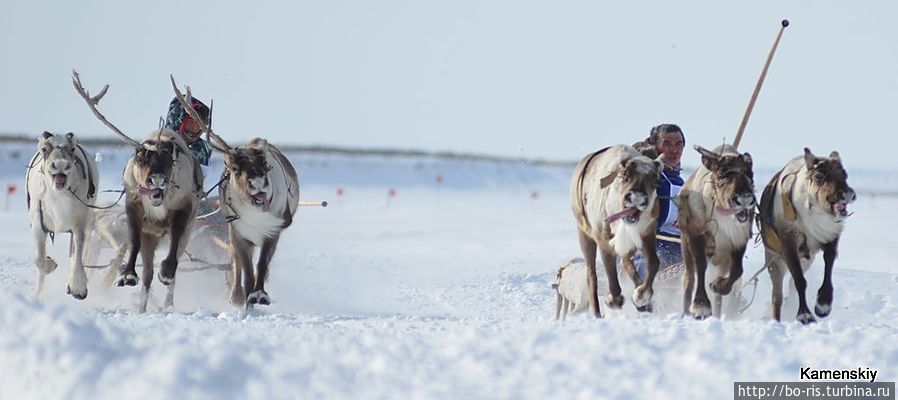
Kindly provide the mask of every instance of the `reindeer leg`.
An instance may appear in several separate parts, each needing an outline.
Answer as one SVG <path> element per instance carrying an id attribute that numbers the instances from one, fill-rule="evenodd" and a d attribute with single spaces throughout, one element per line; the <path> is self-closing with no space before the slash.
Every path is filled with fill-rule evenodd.
<path id="1" fill-rule="evenodd" d="M 232 273 L 230 281 L 231 286 L 231 290 L 229 302 L 234 306 L 245 306 L 246 296 L 242 279 L 242 264 L 238 260 L 238 256 L 236 246 L 237 240 L 241 240 L 233 233 L 233 227 L 229 227 L 229 242 L 232 244 L 228 250 L 231 262 L 232 269 Z"/>
<path id="2" fill-rule="evenodd" d="M 111 234 L 106 238 L 115 252 L 115 256 L 110 262 L 105 276 L 103 282 L 104 287 L 108 288 L 113 285 L 117 272 L 121 267 L 122 262 L 128 249 L 126 243 L 116 240 Z"/>
<path id="3" fill-rule="evenodd" d="M 588 235 L 578 230 L 577 232 L 580 242 L 580 249 L 583 253 L 583 257 L 586 261 L 586 285 L 589 290 L 589 309 L 596 318 L 602 318 L 602 313 L 599 309 L 598 281 L 596 277 L 596 242 Z"/>
<path id="4" fill-rule="evenodd" d="M 189 230 L 192 226 L 192 215 L 189 209 L 181 209 L 173 211 L 170 235 L 170 246 L 169 251 L 166 257 L 162 262 L 158 278 L 163 285 L 169 285 L 174 283 L 179 257 L 186 247 L 187 242 L 189 238 Z"/>
<path id="5" fill-rule="evenodd" d="M 231 293 L 231 304 L 235 306 L 245 306 L 251 308 L 246 295 L 255 285 L 255 278 L 252 263 L 252 256 L 253 248 L 251 243 L 234 233 L 232 233 L 233 258 L 234 274 L 234 287 Z M 240 277 L 242 274 L 242 288 Z"/>
<path id="6" fill-rule="evenodd" d="M 777 254 L 769 250 L 765 250 L 765 264 L 771 278 L 772 286 L 772 296 L 771 300 L 772 314 L 773 318 L 777 321 L 781 321 L 781 312 L 783 301 L 783 284 L 785 272 L 785 268 Z"/>
<path id="7" fill-rule="evenodd" d="M 807 282 L 804 276 L 798 252 L 798 247 L 794 238 L 784 236 L 781 238 L 783 257 L 794 283 L 795 288 L 798 295 L 799 306 L 796 319 L 803 324 L 808 324 L 816 321 L 809 309 L 806 299 L 806 292 Z"/>
<path id="8" fill-rule="evenodd" d="M 730 254 L 728 272 L 726 276 L 721 276 L 714 280 L 710 285 L 711 289 L 715 292 L 722 295 L 729 295 L 735 283 L 743 275 L 743 256 L 745 251 L 745 247 L 740 248 L 734 248 Z"/>
<path id="9" fill-rule="evenodd" d="M 57 266 L 56 262 L 50 257 L 46 256 L 46 243 L 47 233 L 43 231 L 40 220 L 34 217 L 31 224 L 33 237 L 36 245 L 36 253 L 34 261 L 38 271 L 38 278 L 35 291 L 35 298 L 41 298 L 43 287 L 46 275 L 54 271 Z"/>
<path id="10" fill-rule="evenodd" d="M 711 294 L 712 300 L 712 316 L 719 319 L 722 317 L 723 295 L 718 293 L 714 292 Z"/>
<path id="11" fill-rule="evenodd" d="M 642 238 L 642 252 L 647 261 L 647 275 L 643 283 L 637 287 L 635 289 L 632 297 L 638 311 L 645 312 L 651 312 L 652 308 L 651 304 L 651 300 L 653 296 L 653 283 L 659 269 L 660 261 L 657 254 L 657 245 L 653 226 L 649 233 Z"/>
<path id="12" fill-rule="evenodd" d="M 76 299 L 83 300 L 87 297 L 88 292 L 87 283 L 87 276 L 82 262 L 83 258 L 83 253 L 85 242 L 85 228 L 83 224 L 72 232 L 70 242 L 72 244 L 71 265 L 72 266 L 66 289 L 67 293 L 71 295 Z"/>
<path id="13" fill-rule="evenodd" d="M 116 275 L 121 267 L 121 265 L 128 247 L 124 243 L 120 241 L 110 232 L 109 227 L 102 223 L 98 220 L 96 225 L 97 233 L 97 240 L 106 240 L 111 248 L 115 251 L 115 256 L 109 263 L 104 277 L 102 283 L 104 290 L 112 286 L 115 280 Z M 102 246 L 98 245 L 94 246 L 99 250 Z"/>
<path id="14" fill-rule="evenodd" d="M 613 249 L 606 243 L 602 244 L 600 242 L 599 250 L 605 270 L 608 281 L 609 293 L 606 299 L 606 303 L 610 308 L 619 309 L 623 306 L 624 298 L 621 293 L 622 291 L 618 275 L 616 263 L 616 257 Z"/>
<path id="15" fill-rule="evenodd" d="M 832 273 L 834 264 L 837 255 L 838 237 L 833 241 L 823 245 L 823 256 L 825 265 L 823 282 L 817 294 L 817 301 L 815 307 L 815 313 L 818 317 L 823 318 L 827 317 L 831 311 L 831 306 L 833 299 Z"/>
<path id="16" fill-rule="evenodd" d="M 563 302 L 562 303 L 563 297 L 558 292 L 556 287 L 556 298 L 555 313 L 556 321 L 560 320 L 561 314 L 561 309 Z"/>
<path id="17" fill-rule="evenodd" d="M 639 286 L 642 282 L 642 278 L 640 277 L 635 264 L 634 261 L 635 250 L 628 253 L 622 257 L 621 261 L 621 265 L 624 271 L 630 278 L 634 285 L 634 287 Z"/>
<path id="18" fill-rule="evenodd" d="M 279 233 L 273 237 L 265 240 L 262 245 L 256 269 L 255 284 L 247 299 L 249 304 L 270 305 L 270 299 L 267 293 L 264 289 L 264 285 L 267 280 L 269 271 L 270 263 L 277 246 L 279 238 Z"/>
<path id="19" fill-rule="evenodd" d="M 140 300 L 138 307 L 140 313 L 145 313 L 146 311 L 150 288 L 153 280 L 155 250 L 158 245 L 160 238 L 150 234 L 141 234 L 141 245 L 142 249 L 140 253 L 143 262 L 142 271 L 142 276 L 143 284 L 140 293 Z"/>
<path id="20" fill-rule="evenodd" d="M 691 256 L 695 264 L 696 282 L 696 291 L 690 309 L 691 313 L 695 318 L 700 320 L 712 315 L 712 306 L 706 290 L 706 279 L 707 263 L 706 244 L 704 240 L 700 238 L 693 239 L 695 240 L 690 240 L 689 244 Z"/>
<path id="21" fill-rule="evenodd" d="M 693 299 L 694 293 L 695 282 L 697 274 L 696 269 L 696 262 L 691 247 L 690 241 L 686 235 L 682 235 L 682 245 L 683 259 L 685 267 L 685 273 L 683 279 L 683 285 L 684 289 L 682 307 L 683 305 L 683 316 L 691 315 L 690 308 Z"/>
<path id="22" fill-rule="evenodd" d="M 128 286 L 136 286 L 138 282 L 135 266 L 138 255 L 141 249 L 141 237 L 142 223 L 140 213 L 136 207 L 140 207 L 138 200 L 133 200 L 129 198 L 126 207 L 127 222 L 130 239 L 130 253 L 127 262 L 119 272 L 115 284 L 117 287 Z"/>

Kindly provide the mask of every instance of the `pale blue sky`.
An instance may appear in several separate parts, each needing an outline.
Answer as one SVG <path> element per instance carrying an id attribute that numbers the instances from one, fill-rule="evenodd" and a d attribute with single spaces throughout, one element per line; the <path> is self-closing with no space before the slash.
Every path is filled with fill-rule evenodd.
<path id="1" fill-rule="evenodd" d="M 77 67 L 88 90 L 96 91 L 106 82 L 112 87 L 100 107 L 108 118 L 133 137 L 140 138 L 154 128 L 172 96 L 167 74 L 173 73 L 181 84 L 190 84 L 198 98 L 215 98 L 215 131 L 236 143 L 258 135 L 280 143 L 447 150 L 574 161 L 592 149 L 641 139 L 655 123 L 676 122 L 685 129 L 688 143 L 712 147 L 734 136 L 782 17 L 790 20 L 741 146 L 761 165 L 782 165 L 806 146 L 823 155 L 838 149 L 848 167 L 894 168 L 890 158 L 896 144 L 893 117 L 898 111 L 898 1 L 754 1 L 750 2 L 596 1 L 269 1 L 247 2 L 167 1 L 6 1 L 0 14 L 0 132 L 35 133 L 45 130 L 109 137 L 113 134 L 96 120 L 71 87 L 70 70 Z M 697 162 L 696 152 L 686 152 L 688 164 Z"/>

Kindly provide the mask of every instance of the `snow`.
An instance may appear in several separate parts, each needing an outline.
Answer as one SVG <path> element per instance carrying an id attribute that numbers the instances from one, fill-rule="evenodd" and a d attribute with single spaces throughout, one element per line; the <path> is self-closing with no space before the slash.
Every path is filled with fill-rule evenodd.
<path id="1" fill-rule="evenodd" d="M 303 200 L 329 200 L 329 208 L 300 208 L 295 224 L 283 234 L 267 287 L 274 304 L 245 313 L 229 307 L 223 271 L 179 272 L 173 310 L 160 310 L 166 288 L 154 283 L 147 315 L 136 313 L 137 288 L 100 288 L 101 271 L 91 271 L 88 298 L 80 302 L 65 294 L 68 235 L 60 235 L 48 250 L 61 266 L 48 277 L 41 301 L 32 297 L 36 276 L 22 189 L 9 197 L 9 210 L 0 213 L 0 398 L 82 399 L 359 398 L 647 398 L 732 398 L 733 381 L 798 381 L 801 366 L 820 368 L 870 367 L 879 371 L 877 382 L 898 379 L 898 272 L 895 268 L 895 210 L 898 198 L 880 194 L 898 189 L 892 173 L 851 171 L 850 181 L 860 192 L 842 239 L 834 273 L 835 299 L 831 316 L 807 327 L 793 321 L 798 304 L 787 299 L 781 324 L 769 319 L 770 279 L 762 272 L 755 300 L 743 316 L 697 321 L 679 316 L 681 293 L 673 286 L 656 289 L 656 313 L 638 316 L 628 298 L 622 311 L 601 308 L 606 318 L 597 321 L 581 313 L 562 323 L 554 321 L 555 292 L 549 287 L 560 264 L 580 254 L 567 196 L 567 181 L 572 167 L 431 158 L 356 157 L 314 154 L 287 154 L 300 168 Z M 0 152 L 0 183 L 22 183 L 31 145 L 5 145 Z M 102 148 L 101 189 L 116 189 L 127 150 Z M 751 245 L 746 256 L 746 276 L 761 268 L 763 249 Z M 809 271 L 809 302 L 822 280 L 822 256 Z M 759 190 L 776 167 L 757 169 Z M 335 188 L 343 187 L 345 196 L 336 197 Z M 446 177 L 438 187 L 435 175 Z"/>

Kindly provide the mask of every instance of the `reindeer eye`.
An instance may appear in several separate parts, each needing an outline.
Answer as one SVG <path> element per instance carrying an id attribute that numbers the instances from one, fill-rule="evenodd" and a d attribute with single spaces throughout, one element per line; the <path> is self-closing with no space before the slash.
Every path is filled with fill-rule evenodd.
<path id="1" fill-rule="evenodd" d="M 815 173 L 817 174 L 814 174 L 814 180 L 817 184 L 821 184 L 824 180 L 824 178 L 823 174 L 819 173 Z"/>

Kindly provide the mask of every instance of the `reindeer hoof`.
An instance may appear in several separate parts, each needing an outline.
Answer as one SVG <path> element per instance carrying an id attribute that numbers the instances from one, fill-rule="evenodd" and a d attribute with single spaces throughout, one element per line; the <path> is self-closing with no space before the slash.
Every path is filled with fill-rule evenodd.
<path id="1" fill-rule="evenodd" d="M 175 281 L 175 279 L 174 275 L 170 276 L 166 276 L 163 272 L 164 271 L 160 271 L 157 275 L 158 280 L 164 285 L 167 286 L 171 284 Z"/>
<path id="2" fill-rule="evenodd" d="M 77 291 L 79 292 L 73 292 L 70 285 L 66 285 L 66 293 L 78 300 L 82 300 L 86 299 L 87 295 L 87 288 L 84 288 L 83 292 Z"/>
<path id="3" fill-rule="evenodd" d="M 55 271 L 58 266 L 56 262 L 50 257 L 47 255 L 43 261 L 42 265 L 38 265 L 38 268 L 42 274 L 46 275 L 51 273 Z"/>
<path id="4" fill-rule="evenodd" d="M 830 304 L 819 304 L 819 303 L 815 305 L 815 313 L 818 317 L 823 318 L 827 317 L 830 313 L 832 309 L 832 308 Z"/>
<path id="5" fill-rule="evenodd" d="M 709 301 L 705 302 L 693 302 L 690 308 L 690 312 L 696 320 L 703 320 L 711 316 L 712 312 L 712 309 Z"/>
<path id="6" fill-rule="evenodd" d="M 806 313 L 799 313 L 796 318 L 796 320 L 800 322 L 804 325 L 817 322 L 816 321 L 816 319 L 808 312 L 804 312 Z"/>
<path id="7" fill-rule="evenodd" d="M 726 283 L 728 279 L 724 278 L 725 277 L 721 277 L 716 279 L 710 284 L 710 288 L 715 292 L 721 295 L 728 295 L 732 290 L 732 284 L 728 284 Z"/>
<path id="8" fill-rule="evenodd" d="M 134 274 L 129 273 L 127 274 L 119 275 L 115 282 L 115 286 L 117 287 L 132 286 L 136 286 L 138 282 L 138 277 Z"/>
<path id="9" fill-rule="evenodd" d="M 653 294 L 653 289 L 641 286 L 635 289 L 633 293 L 632 297 L 634 304 L 638 307 L 643 307 L 649 305 L 651 301 Z"/>
<path id="10" fill-rule="evenodd" d="M 611 308 L 616 309 L 620 309 L 622 306 L 624 302 L 624 297 L 620 295 L 616 296 L 614 296 L 610 294 L 608 294 L 606 298 L 606 304 Z"/>
<path id="11" fill-rule="evenodd" d="M 245 306 L 247 298 L 246 297 L 243 290 L 240 289 L 232 292 L 229 299 L 230 304 L 235 307 L 241 307 Z"/>
<path id="12" fill-rule="evenodd" d="M 252 293 L 248 296 L 247 301 L 247 305 L 253 305 L 257 304 L 262 305 L 270 305 L 270 299 L 267 293 L 263 290 L 259 290 Z"/>
<path id="13" fill-rule="evenodd" d="M 651 303 L 644 306 L 637 306 L 636 309 L 639 312 L 652 313 L 653 311 L 653 307 Z"/>
<path id="14" fill-rule="evenodd" d="M 160 270 L 157 275 L 159 280 L 166 286 L 174 282 L 176 273 L 177 265 L 177 261 L 170 261 L 167 259 L 162 261 Z"/>

